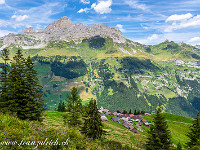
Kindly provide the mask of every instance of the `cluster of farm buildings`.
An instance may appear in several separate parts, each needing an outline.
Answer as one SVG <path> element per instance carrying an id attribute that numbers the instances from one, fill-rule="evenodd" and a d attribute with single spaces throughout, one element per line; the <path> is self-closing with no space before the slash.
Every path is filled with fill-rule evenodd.
<path id="1" fill-rule="evenodd" d="M 108 120 L 106 116 L 107 115 L 114 116 L 111 119 L 112 121 L 120 123 L 122 122 L 122 125 L 131 131 L 135 133 L 139 132 L 138 131 L 138 130 L 142 132 L 143 132 L 141 128 L 141 124 L 146 125 L 144 126 L 150 127 L 151 123 L 151 121 L 146 121 L 148 120 L 143 119 L 139 116 L 135 116 L 134 114 L 123 114 L 121 110 L 116 110 L 118 111 L 111 113 L 108 109 L 104 109 L 102 108 L 98 110 L 101 117 L 101 119 L 103 122 L 107 122 Z M 143 115 L 148 116 L 152 115 L 148 113 L 145 113 Z M 137 128 L 137 129 L 135 128 L 136 126 Z"/>

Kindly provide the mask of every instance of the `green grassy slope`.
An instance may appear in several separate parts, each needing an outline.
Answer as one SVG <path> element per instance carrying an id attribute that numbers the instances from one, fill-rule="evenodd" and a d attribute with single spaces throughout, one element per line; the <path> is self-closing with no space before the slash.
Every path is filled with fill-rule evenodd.
<path id="1" fill-rule="evenodd" d="M 78 129 L 69 129 L 65 126 L 63 124 L 61 113 L 55 112 L 46 112 L 45 120 L 41 123 L 32 121 L 26 121 L 18 119 L 16 116 L 0 114 L 0 149 L 3 150 L 42 150 L 46 149 L 63 150 L 78 150 L 83 149 L 96 150 L 100 150 L 104 149 L 107 150 L 111 150 L 116 149 L 117 145 L 119 148 L 119 150 L 127 150 L 131 148 L 126 148 L 119 143 L 105 139 L 99 140 L 94 141 L 83 136 Z"/>
<path id="2" fill-rule="evenodd" d="M 141 126 L 143 131 L 143 132 L 138 131 L 136 134 L 130 131 L 126 128 L 120 123 L 113 122 L 111 119 L 113 117 L 107 115 L 108 121 L 103 123 L 104 127 L 104 130 L 107 131 L 106 136 L 105 136 L 108 140 L 112 140 L 117 141 L 123 144 L 124 145 L 128 144 L 129 146 L 132 141 L 134 147 L 140 148 L 143 148 L 147 137 L 147 132 L 150 128 L 143 125 Z M 167 121 L 169 129 L 171 132 L 172 138 L 172 142 L 176 145 L 180 142 L 183 147 L 188 140 L 188 139 L 186 135 L 189 130 L 189 127 L 192 123 L 193 119 L 186 117 L 171 114 L 167 113 L 163 113 L 164 116 Z M 62 114 L 64 114 L 65 113 L 54 111 L 46 111 L 45 114 L 45 118 L 43 123 L 47 126 L 49 126 L 53 127 L 57 129 L 62 129 L 63 127 L 63 121 Z M 153 116 L 145 116 L 141 115 L 142 118 L 151 121 L 153 120 Z"/>
<path id="3" fill-rule="evenodd" d="M 192 123 L 193 119 L 188 117 L 184 117 L 179 115 L 176 115 L 168 113 L 164 113 L 162 114 L 165 118 L 165 120 L 167 120 L 168 125 L 169 129 L 171 132 L 172 138 L 172 142 L 177 145 L 179 142 L 179 140 L 181 144 L 183 147 L 188 140 L 188 137 L 186 135 L 189 131 L 189 127 Z M 142 118 L 147 119 L 145 120 L 151 121 L 153 120 L 153 116 L 142 116 Z"/>

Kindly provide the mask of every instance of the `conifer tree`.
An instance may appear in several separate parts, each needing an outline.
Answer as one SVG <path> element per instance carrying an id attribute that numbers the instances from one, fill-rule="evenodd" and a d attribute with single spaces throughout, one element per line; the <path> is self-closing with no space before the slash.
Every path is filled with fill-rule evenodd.
<path id="1" fill-rule="evenodd" d="M 137 112 L 135 108 L 134 115 L 137 115 Z"/>
<path id="2" fill-rule="evenodd" d="M 130 108 L 129 114 L 131 114 L 131 110 Z"/>
<path id="3" fill-rule="evenodd" d="M 61 112 L 65 112 L 66 110 L 65 106 L 66 108 L 64 101 L 61 105 L 61 103 L 59 103 L 57 111 Z"/>
<path id="4" fill-rule="evenodd" d="M 2 50 L 2 58 L 4 62 L 5 63 L 1 64 L 1 67 L 2 71 L 0 77 L 0 84 L 1 82 L 0 91 L 1 94 L 0 99 L 0 110 L 3 112 L 7 112 L 8 110 L 8 93 L 9 95 L 8 90 L 8 73 L 9 71 L 8 64 L 7 64 L 10 59 L 9 58 L 9 50 L 5 48 L 5 49 Z"/>
<path id="5" fill-rule="evenodd" d="M 62 108 L 61 103 L 59 103 L 57 111 L 61 112 L 62 110 Z"/>
<path id="6" fill-rule="evenodd" d="M 139 109 L 137 112 L 137 115 L 140 115 L 141 113 Z"/>
<path id="7" fill-rule="evenodd" d="M 143 110 L 142 109 L 141 114 L 145 114 L 145 111 Z"/>
<path id="8" fill-rule="evenodd" d="M 193 122 L 193 123 L 190 127 L 190 132 L 186 135 L 188 136 L 190 140 L 187 144 L 188 147 L 191 148 L 194 146 L 200 146 L 200 115 L 198 111 L 197 116 Z"/>
<path id="9" fill-rule="evenodd" d="M 25 116 L 24 117 L 30 120 L 37 120 L 42 121 L 42 113 L 44 110 L 44 102 L 43 100 L 44 94 L 42 90 L 42 86 L 39 85 L 39 81 L 37 77 L 37 73 L 38 74 L 36 70 L 34 70 L 34 65 L 29 55 L 25 63 L 25 84 L 26 94 L 27 104 L 25 107 L 24 112 Z"/>
<path id="10" fill-rule="evenodd" d="M 154 118 L 153 123 L 150 128 L 150 131 L 148 131 L 149 134 L 148 139 L 146 145 L 146 149 L 149 150 L 170 150 L 171 148 L 171 138 L 170 131 L 168 129 L 167 123 L 161 113 L 161 111 L 160 106 L 157 110 L 157 111 Z"/>
<path id="11" fill-rule="evenodd" d="M 20 50 L 18 50 L 16 54 L 13 58 L 13 59 L 10 70 L 9 75 L 9 86 L 8 84 L 9 94 L 8 98 L 9 106 L 9 111 L 14 112 L 16 112 L 18 117 L 21 119 L 23 119 L 23 117 L 22 112 L 21 114 L 22 109 L 21 107 L 25 106 L 27 102 L 26 100 L 25 77 L 25 59 L 24 59 L 22 54 Z"/>
<path id="12" fill-rule="evenodd" d="M 81 131 L 82 131 L 82 133 L 86 135 L 88 137 L 93 139 L 93 140 L 101 138 L 102 135 L 104 134 L 102 121 L 97 108 L 96 100 L 91 99 L 89 103 L 87 109 L 86 107 L 86 112 L 84 120 L 84 124 Z"/>
<path id="13" fill-rule="evenodd" d="M 123 110 L 122 114 L 127 114 L 127 111 L 125 110 Z"/>
<path id="14" fill-rule="evenodd" d="M 66 108 L 64 101 L 61 106 L 62 110 L 62 112 L 65 112 L 66 110 L 65 106 Z"/>
<path id="15" fill-rule="evenodd" d="M 78 95 L 77 88 L 73 87 L 71 90 L 70 94 L 71 95 L 67 94 L 67 101 L 66 99 L 67 103 L 67 113 L 68 114 L 64 115 L 64 122 L 68 124 L 69 126 L 74 127 L 79 126 L 81 123 L 80 116 L 81 118 L 81 111 L 82 105 L 81 100 Z"/>
<path id="16" fill-rule="evenodd" d="M 11 65 L 11 68 L 8 76 L 9 82 L 8 86 L 9 94 L 7 101 L 8 101 L 8 107 L 9 111 L 14 112 L 16 112 L 17 116 L 21 119 L 25 119 L 42 121 L 42 113 L 44 109 L 44 104 L 42 99 L 43 97 L 42 87 L 39 84 L 38 78 L 37 77 L 37 73 L 34 69 L 34 66 L 29 56 L 26 61 L 23 57 L 23 56 L 20 50 L 18 50 L 15 56 Z"/>

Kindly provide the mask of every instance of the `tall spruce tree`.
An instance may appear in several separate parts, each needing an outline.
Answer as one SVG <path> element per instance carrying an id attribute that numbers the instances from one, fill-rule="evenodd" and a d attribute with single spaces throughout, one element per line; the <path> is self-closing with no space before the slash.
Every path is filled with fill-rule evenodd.
<path id="1" fill-rule="evenodd" d="M 24 109 L 23 108 L 24 117 L 30 120 L 35 120 L 42 121 L 42 113 L 44 110 L 44 103 L 43 99 L 44 95 L 42 90 L 42 86 L 39 85 L 39 81 L 37 77 L 37 73 L 38 74 L 36 70 L 34 70 L 34 65 L 30 57 L 30 56 L 26 59 L 25 64 L 25 83 L 26 95 L 27 103 Z"/>
<path id="2" fill-rule="evenodd" d="M 86 109 L 86 113 L 84 119 L 84 124 L 82 128 L 82 133 L 86 135 L 88 137 L 93 139 L 93 140 L 101 138 L 102 135 L 104 134 L 102 121 L 97 108 L 96 100 L 91 99 L 89 103 L 89 104 Z"/>
<path id="3" fill-rule="evenodd" d="M 192 148 L 194 146 L 200 146 L 200 115 L 198 111 L 197 116 L 193 122 L 193 123 L 190 127 L 190 132 L 186 135 L 189 137 L 190 141 L 187 143 L 186 143 L 189 148 Z"/>
<path id="4" fill-rule="evenodd" d="M 27 103 L 26 99 L 25 78 L 25 59 L 24 59 L 22 54 L 20 50 L 18 50 L 16 54 L 13 58 L 13 61 L 12 61 L 10 70 L 8 78 L 9 78 L 9 83 L 8 87 L 9 91 L 9 95 L 8 99 L 9 105 L 9 110 L 12 112 L 16 112 L 18 117 L 21 119 L 23 119 L 23 115 L 21 112 L 23 108 L 26 104 Z"/>
<path id="5" fill-rule="evenodd" d="M 5 48 L 4 50 L 3 48 L 1 55 L 4 62 L 4 63 L 1 64 L 1 68 L 2 70 L 0 76 L 0 82 L 1 82 L 0 86 L 1 84 L 0 89 L 0 111 L 5 112 L 9 111 L 8 110 L 8 93 L 9 95 L 8 90 L 8 72 L 9 74 L 8 61 L 10 60 L 9 57 L 9 50 Z"/>
<path id="6" fill-rule="evenodd" d="M 157 111 L 153 120 L 153 124 L 150 127 L 150 131 L 148 131 L 149 134 L 148 139 L 146 145 L 146 149 L 149 150 L 170 150 L 171 148 L 172 143 L 171 142 L 171 135 L 169 129 L 168 131 L 168 127 L 167 123 L 161 113 L 161 109 L 162 108 L 158 107 Z"/>
<path id="7" fill-rule="evenodd" d="M 78 92 L 76 87 L 73 87 L 70 93 L 72 94 L 67 94 L 67 108 L 66 112 L 67 111 L 66 115 L 64 115 L 64 122 L 68 124 L 71 127 L 75 127 L 81 125 L 81 119 L 80 121 L 81 114 L 81 110 L 82 106 L 81 99 L 79 97 Z"/>
<path id="8" fill-rule="evenodd" d="M 18 50 L 16 54 L 13 58 L 13 60 L 8 77 L 9 81 L 8 88 L 9 92 L 8 90 L 9 95 L 7 100 L 8 102 L 8 107 L 9 111 L 14 112 L 15 112 L 20 119 L 25 119 L 42 121 L 42 113 L 44 109 L 44 104 L 42 99 L 43 97 L 42 87 L 39 84 L 38 78 L 37 77 L 37 73 L 34 69 L 33 63 L 30 58 L 29 56 L 26 61 L 23 57 L 23 56 L 20 50 Z"/>

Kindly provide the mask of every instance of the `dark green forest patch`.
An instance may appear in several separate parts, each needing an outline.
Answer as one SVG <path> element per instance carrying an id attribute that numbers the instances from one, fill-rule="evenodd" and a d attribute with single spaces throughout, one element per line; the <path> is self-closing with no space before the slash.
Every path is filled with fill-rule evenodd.
<path id="1" fill-rule="evenodd" d="M 130 73 L 135 73 L 135 71 L 143 69 L 154 71 L 158 71 L 160 68 L 154 64 L 152 62 L 150 59 L 143 59 L 143 60 L 133 57 L 125 57 L 121 59 L 122 68 L 119 68 L 119 71 L 126 69 L 128 69 Z"/>
<path id="2" fill-rule="evenodd" d="M 67 64 L 64 64 L 60 62 L 56 61 L 51 64 L 51 71 L 57 76 L 66 77 L 64 78 L 71 79 L 75 78 L 85 75 L 87 72 L 87 68 L 85 62 L 82 60 L 78 61 L 68 61 Z"/>

